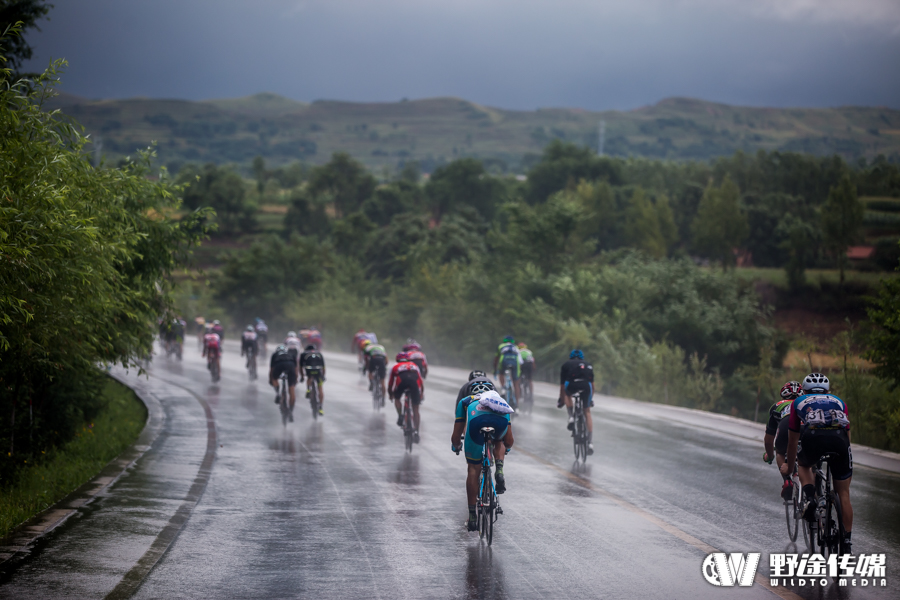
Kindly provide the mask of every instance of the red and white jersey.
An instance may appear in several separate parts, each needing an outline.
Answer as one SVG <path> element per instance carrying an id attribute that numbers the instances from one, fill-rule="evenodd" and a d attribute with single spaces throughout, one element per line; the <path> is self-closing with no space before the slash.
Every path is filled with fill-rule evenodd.
<path id="1" fill-rule="evenodd" d="M 409 359 L 416 362 L 421 361 L 427 368 L 427 359 L 425 354 L 420 350 L 414 350 L 409 352 L 408 353 Z"/>
<path id="2" fill-rule="evenodd" d="M 220 338 L 218 334 L 213 332 L 211 332 L 204 335 L 204 349 L 219 349 L 220 343 Z"/>
<path id="3" fill-rule="evenodd" d="M 423 389 L 423 383 L 420 371 L 417 365 L 410 361 L 405 361 L 396 364 L 391 370 L 388 386 L 389 392 L 393 393 L 401 381 L 415 382 L 421 392 Z"/>
<path id="4" fill-rule="evenodd" d="M 297 350 L 298 356 L 301 351 L 302 347 L 302 343 L 299 337 L 291 336 L 293 337 L 285 337 L 284 344 L 288 350 L 293 349 Z"/>

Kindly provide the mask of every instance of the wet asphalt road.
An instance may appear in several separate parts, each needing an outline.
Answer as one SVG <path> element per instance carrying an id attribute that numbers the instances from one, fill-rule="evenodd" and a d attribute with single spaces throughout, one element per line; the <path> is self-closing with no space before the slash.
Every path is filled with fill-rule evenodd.
<path id="1" fill-rule="evenodd" d="M 748 588 L 715 588 L 702 579 L 701 564 L 710 547 L 727 552 L 798 552 L 787 540 L 776 469 L 761 462 L 762 445 L 705 429 L 669 422 L 650 405 L 625 413 L 599 398 L 594 412 L 596 452 L 584 467 L 575 467 L 563 411 L 555 410 L 554 386 L 538 385 L 535 412 L 515 420 L 516 447 L 505 462 L 508 486 L 492 549 L 463 529 L 465 460 L 449 450 L 453 407 L 462 371 L 434 368 L 426 384 L 420 443 L 407 455 L 393 410 L 376 413 L 351 356 L 327 353 L 326 416 L 314 423 L 300 393 L 294 423 L 282 428 L 273 392 L 263 381 L 249 382 L 235 346 L 227 345 L 221 382 L 214 386 L 194 347 L 187 346 L 182 364 L 157 355 L 148 379 L 130 375 L 130 383 L 159 399 L 166 416 L 160 436 L 137 464 L 102 496 L 42 542 L 0 585 L 0 598 L 101 598 L 110 593 L 160 539 L 180 509 L 190 511 L 185 524 L 152 571 L 138 572 L 136 598 L 775 598 L 760 583 Z M 854 551 L 887 553 L 889 588 L 796 588 L 803 598 L 900 598 L 900 476 L 857 466 L 851 491 L 855 510 Z M 201 402 L 207 403 L 215 422 L 212 428 Z M 769 574 L 765 553 L 758 572 Z M 201 469 L 205 456 L 212 468 Z"/>

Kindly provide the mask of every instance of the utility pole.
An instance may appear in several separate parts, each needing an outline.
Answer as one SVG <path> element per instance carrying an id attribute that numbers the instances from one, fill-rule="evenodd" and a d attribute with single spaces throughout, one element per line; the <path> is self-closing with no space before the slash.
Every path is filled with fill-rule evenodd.
<path id="1" fill-rule="evenodd" d="M 603 156 L 604 150 L 605 126 L 605 120 L 600 120 L 598 127 L 598 147 L 597 152 L 598 156 Z"/>
<path id="2" fill-rule="evenodd" d="M 94 158 L 93 162 L 95 168 L 99 167 L 102 157 L 102 150 L 103 146 L 102 137 L 98 135 L 94 140 Z"/>

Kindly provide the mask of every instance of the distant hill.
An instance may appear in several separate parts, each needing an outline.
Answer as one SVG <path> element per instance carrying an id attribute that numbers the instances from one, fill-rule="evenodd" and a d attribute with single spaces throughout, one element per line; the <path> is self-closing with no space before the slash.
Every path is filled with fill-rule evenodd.
<path id="1" fill-rule="evenodd" d="M 409 160 L 420 160 L 425 171 L 464 155 L 482 158 L 493 171 L 522 170 L 554 138 L 597 148 L 599 121 L 605 121 L 605 154 L 676 159 L 707 159 L 743 151 L 778 150 L 841 155 L 850 160 L 882 154 L 900 161 L 900 111 L 886 108 L 848 107 L 825 109 L 786 109 L 738 107 L 684 98 L 671 98 L 637 110 L 596 112 L 562 108 L 516 111 L 487 107 L 456 98 L 439 98 L 389 103 L 357 103 L 321 100 L 308 104 L 266 93 L 243 98 L 197 102 L 139 98 L 123 100 L 88 100 L 72 96 L 59 98 L 59 107 L 82 123 L 90 134 L 103 140 L 103 152 L 112 158 L 131 153 L 155 140 L 161 163 L 192 161 L 246 164 L 259 154 L 275 165 L 297 160 L 324 163 L 334 151 L 346 151 L 373 169 L 392 167 Z"/>

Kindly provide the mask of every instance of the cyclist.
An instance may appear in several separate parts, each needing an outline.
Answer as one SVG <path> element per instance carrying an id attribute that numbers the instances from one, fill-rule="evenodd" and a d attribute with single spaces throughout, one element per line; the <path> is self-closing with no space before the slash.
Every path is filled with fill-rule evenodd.
<path id="1" fill-rule="evenodd" d="M 418 366 L 423 380 L 427 377 L 428 367 L 426 355 L 424 354 L 418 344 L 414 344 L 416 346 L 407 351 L 410 359 L 413 362 Z"/>
<path id="2" fill-rule="evenodd" d="M 204 317 L 199 316 L 194 319 L 197 329 L 198 347 L 202 350 L 203 342 L 203 338 L 206 332 L 205 329 L 206 322 Z"/>
<path id="3" fill-rule="evenodd" d="M 294 331 L 289 331 L 283 343 L 283 344 L 287 349 L 290 354 L 294 357 L 295 361 L 299 366 L 299 359 L 302 352 L 302 342 Z"/>
<path id="4" fill-rule="evenodd" d="M 309 330 L 309 336 L 308 343 L 313 344 L 316 348 L 316 350 L 321 351 L 322 347 L 322 336 L 320 331 L 315 327 L 311 327 Z"/>
<path id="5" fill-rule="evenodd" d="M 472 385 L 472 393 L 459 401 L 456 407 L 454 428 L 451 437 L 451 446 L 454 451 L 464 449 L 468 465 L 466 488 L 469 515 L 467 525 L 469 531 L 476 531 L 476 503 L 478 492 L 480 472 L 483 455 L 484 438 L 480 430 L 484 427 L 493 427 L 495 431 L 494 455 L 496 466 L 496 493 L 501 494 L 506 491 L 505 480 L 503 469 L 505 456 L 513 446 L 514 440 L 509 416 L 513 409 L 497 394 L 491 381 L 480 381 Z M 462 438 L 465 429 L 464 446 Z"/>
<path id="6" fill-rule="evenodd" d="M 255 330 L 257 334 L 258 340 L 263 352 L 265 352 L 267 341 L 268 332 L 268 328 L 265 322 L 261 318 L 257 317 L 255 320 Z"/>
<path id="7" fill-rule="evenodd" d="M 588 454 L 593 454 L 592 433 L 592 419 L 590 409 L 593 405 L 593 388 L 594 374 L 592 365 L 584 360 L 584 354 L 580 349 L 575 349 L 570 352 L 569 360 L 562 364 L 560 375 L 560 394 L 557 407 L 561 408 L 565 404 L 568 414 L 568 430 L 574 430 L 574 407 L 571 395 L 577 392 L 581 392 L 582 404 L 586 423 L 588 438 Z"/>
<path id="8" fill-rule="evenodd" d="M 461 387 L 456 400 L 457 403 L 465 397 L 469 396 L 473 393 L 472 388 L 476 383 L 485 382 L 491 383 L 493 390 L 493 384 L 486 374 L 486 373 L 480 370 L 474 370 L 469 373 L 467 382 Z"/>
<path id="9" fill-rule="evenodd" d="M 208 363 L 208 369 L 211 370 L 213 362 L 219 367 L 221 350 L 221 339 L 218 333 L 216 333 L 212 327 L 210 327 L 204 337 L 202 356 L 207 357 Z M 220 367 L 218 372 L 221 372 Z"/>
<path id="10" fill-rule="evenodd" d="M 789 415 L 792 401 L 799 396 L 802 390 L 800 382 L 795 381 L 788 381 L 782 388 L 780 393 L 781 399 L 774 403 L 769 410 L 769 418 L 765 429 L 764 446 L 765 450 L 763 460 L 771 465 L 774 458 L 780 471 L 781 466 L 784 462 L 788 439 L 788 419 L 783 418 Z M 789 500 L 793 493 L 793 484 L 791 475 L 783 476 L 783 484 L 781 495 L 783 499 Z"/>
<path id="11" fill-rule="evenodd" d="M 514 392 L 517 400 L 521 397 L 519 378 L 521 373 L 522 358 L 518 348 L 512 336 L 506 336 L 498 347 L 494 360 L 494 377 L 497 377 L 499 367 L 499 376 L 501 391 L 505 390 L 505 371 L 509 370 L 512 376 L 514 387 Z"/>
<path id="12" fill-rule="evenodd" d="M 319 415 L 324 415 L 323 405 L 324 397 L 323 384 L 325 380 L 325 366 L 324 357 L 316 349 L 314 345 L 311 344 L 306 346 L 305 350 L 300 356 L 299 362 L 300 368 L 300 382 L 307 380 L 307 392 L 306 397 L 310 398 L 310 386 L 314 377 L 318 382 L 318 389 Z"/>
<path id="13" fill-rule="evenodd" d="M 417 365 L 411 361 L 406 353 L 402 352 L 396 355 L 396 363 L 391 372 L 388 385 L 388 393 L 393 400 L 398 414 L 397 426 L 403 427 L 403 418 L 401 400 L 404 393 L 408 393 L 413 410 L 414 432 L 414 442 L 419 443 L 419 405 L 423 399 L 423 382 Z"/>
<path id="14" fill-rule="evenodd" d="M 298 372 L 296 360 L 284 345 L 279 345 L 273 354 L 270 361 L 269 381 L 273 388 L 278 392 L 279 380 L 282 374 L 286 374 L 288 387 L 289 399 L 289 420 L 293 423 L 293 417 L 292 415 L 296 399 L 295 387 L 297 383 Z M 274 403 L 278 404 L 281 400 L 277 392 Z"/>
<path id="15" fill-rule="evenodd" d="M 366 371 L 368 372 L 369 386 L 368 388 L 370 392 L 374 386 L 374 380 L 376 372 L 380 378 L 380 386 L 383 397 L 385 393 L 385 385 L 387 361 L 386 350 L 381 344 L 369 344 L 366 349 Z"/>
<path id="16" fill-rule="evenodd" d="M 831 452 L 838 454 L 829 460 L 834 488 L 840 498 L 845 532 L 845 537 L 840 543 L 840 550 L 842 554 L 851 552 L 851 536 L 853 513 L 849 495 L 849 489 L 852 477 L 852 456 L 850 448 L 850 425 L 847 406 L 839 397 L 829 393 L 830 383 L 825 374 L 811 373 L 804 378 L 802 385 L 803 393 L 792 402 L 788 419 L 788 442 L 786 460 L 781 469 L 782 475 L 792 473 L 796 461 L 804 498 L 807 502 L 803 517 L 808 521 L 813 521 L 815 514 L 815 478 L 812 469 L 824 454 Z"/>
<path id="17" fill-rule="evenodd" d="M 527 383 L 531 384 L 533 379 L 533 375 L 535 367 L 535 363 L 533 353 L 524 342 L 519 342 L 517 345 L 522 360 L 521 369 L 521 376 Z"/>
<path id="18" fill-rule="evenodd" d="M 248 355 L 248 367 L 251 360 L 255 360 L 255 358 L 259 353 L 258 335 L 253 325 L 248 325 L 242 334 L 241 345 L 241 356 Z"/>
<path id="19" fill-rule="evenodd" d="M 219 320 L 214 320 L 212 328 L 213 332 L 219 335 L 220 341 L 224 341 L 224 329 Z"/>

